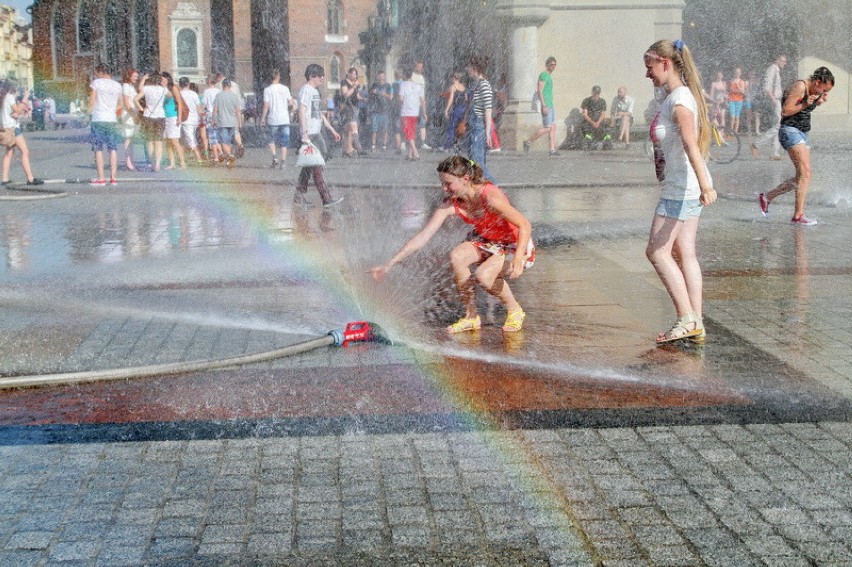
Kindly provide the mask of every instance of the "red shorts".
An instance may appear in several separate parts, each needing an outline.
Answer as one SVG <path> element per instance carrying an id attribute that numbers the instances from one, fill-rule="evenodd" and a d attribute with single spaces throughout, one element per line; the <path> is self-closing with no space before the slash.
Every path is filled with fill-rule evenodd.
<path id="1" fill-rule="evenodd" d="M 406 141 L 414 140 L 418 122 L 418 116 L 405 116 L 401 117 L 402 131 L 404 137 Z"/>

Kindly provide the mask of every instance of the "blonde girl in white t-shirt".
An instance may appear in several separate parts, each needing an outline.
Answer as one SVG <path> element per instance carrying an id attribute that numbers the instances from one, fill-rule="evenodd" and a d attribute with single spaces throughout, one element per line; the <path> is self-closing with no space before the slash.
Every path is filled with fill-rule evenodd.
<path id="1" fill-rule="evenodd" d="M 646 254 L 666 288 L 674 304 L 678 319 L 668 331 L 659 333 L 655 341 L 660 344 L 686 339 L 703 344 L 706 335 L 702 318 L 702 276 L 695 249 L 698 222 L 702 207 L 715 203 L 716 195 L 705 161 L 709 147 L 710 127 L 699 75 L 689 50 L 682 40 L 662 40 L 653 44 L 644 55 L 646 75 L 656 87 L 662 87 L 667 95 L 651 125 L 651 139 L 661 146 L 665 160 L 662 178 L 662 193 L 652 222 Z"/>

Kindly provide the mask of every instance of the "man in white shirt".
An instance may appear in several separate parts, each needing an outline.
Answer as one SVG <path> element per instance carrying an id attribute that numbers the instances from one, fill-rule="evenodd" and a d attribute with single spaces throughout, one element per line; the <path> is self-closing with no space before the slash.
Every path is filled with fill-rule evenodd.
<path id="1" fill-rule="evenodd" d="M 274 70 L 272 78 L 272 83 L 264 89 L 263 98 L 263 106 L 260 123 L 268 125 L 268 146 L 272 154 L 272 168 L 280 167 L 282 170 L 285 166 L 288 147 L 290 142 L 290 111 L 294 106 L 294 101 L 288 87 L 280 83 L 280 71 Z M 276 152 L 276 143 L 280 149 L 281 158 L 279 162 Z"/>
<path id="2" fill-rule="evenodd" d="M 772 64 L 766 70 L 763 83 L 763 95 L 771 100 L 773 107 L 773 113 L 771 118 L 767 117 L 767 124 L 771 124 L 765 131 L 763 135 L 752 143 L 751 151 L 754 158 L 760 159 L 760 153 L 759 146 L 771 141 L 773 149 L 771 159 L 776 160 L 781 160 L 781 147 L 778 137 L 781 118 L 781 107 L 783 92 L 780 73 L 787 63 L 787 57 L 783 55 L 778 55 Z"/>
<path id="3" fill-rule="evenodd" d="M 91 115 L 90 125 L 92 146 L 98 178 L 90 180 L 90 186 L 104 186 L 108 183 L 105 178 L 103 149 L 105 145 L 109 152 L 110 170 L 111 174 L 109 184 L 113 186 L 117 185 L 116 177 L 117 169 L 117 147 L 122 141 L 122 137 L 117 128 L 117 117 L 120 106 L 123 102 L 123 93 L 121 84 L 113 80 L 106 66 L 102 64 L 98 64 L 95 69 L 96 78 L 90 85 L 88 111 Z"/>
<path id="4" fill-rule="evenodd" d="M 184 143 L 194 154 L 198 163 L 202 163 L 202 159 L 198 147 L 196 132 L 199 126 L 200 120 L 200 113 L 203 109 L 200 98 L 197 93 L 190 88 L 190 82 L 188 77 L 181 77 L 179 80 L 180 93 L 184 103 L 188 110 L 187 117 L 180 125 L 181 131 L 181 137 Z"/>
<path id="5" fill-rule="evenodd" d="M 633 98 L 627 95 L 626 87 L 620 86 L 617 91 L 617 96 L 613 99 L 611 107 L 612 115 L 612 125 L 617 133 L 616 141 L 623 141 L 628 148 L 630 145 L 630 129 L 632 122 L 635 102 Z"/>
<path id="6" fill-rule="evenodd" d="M 419 117 L 425 114 L 425 98 L 423 87 L 413 80 L 413 74 L 409 67 L 403 70 L 403 78 L 398 96 L 400 103 L 401 127 L 408 149 L 407 159 L 412 161 L 420 159 L 415 140 L 415 131 L 418 125 Z"/>
<path id="7" fill-rule="evenodd" d="M 426 143 L 427 137 L 427 125 L 428 119 L 425 104 L 419 117 L 418 122 L 419 136 L 422 149 L 429 150 L 432 148 Z M 425 82 L 425 78 L 423 74 L 424 70 L 424 63 L 422 59 L 416 60 L 412 74 L 411 80 L 422 88 L 425 97 L 426 86 Z"/>
<path id="8" fill-rule="evenodd" d="M 325 80 L 324 68 L 314 63 L 307 65 L 305 73 L 306 84 L 300 89 L 298 97 L 299 104 L 298 111 L 302 144 L 306 145 L 309 141 L 318 148 L 323 156 L 327 155 L 325 142 L 321 134 L 323 126 L 331 133 L 335 141 L 340 141 L 341 137 L 331 124 L 322 108 L 322 101 L 318 88 Z M 312 206 L 306 199 L 308 183 L 312 175 L 324 207 L 331 207 L 343 201 L 343 196 L 333 196 L 328 189 L 324 181 L 323 165 L 302 167 L 297 184 L 294 199 L 294 205 L 305 207 Z"/>

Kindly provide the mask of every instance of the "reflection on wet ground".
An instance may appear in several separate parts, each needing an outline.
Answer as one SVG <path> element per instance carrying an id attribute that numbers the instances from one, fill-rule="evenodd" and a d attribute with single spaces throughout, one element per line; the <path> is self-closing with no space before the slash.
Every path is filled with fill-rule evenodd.
<path id="1" fill-rule="evenodd" d="M 542 230 L 556 227 L 534 266 L 513 287 L 530 316 L 522 333 L 505 335 L 498 330 L 504 315 L 493 302 L 482 300 L 485 327 L 480 332 L 446 338 L 440 330 L 459 308 L 441 257 L 465 232 L 455 225 L 379 287 L 365 276 L 366 269 L 389 254 L 423 223 L 438 195 L 433 191 L 394 188 L 344 189 L 347 199 L 339 209 L 293 209 L 291 189 L 247 184 L 199 190 L 180 188 L 125 198 L 119 195 L 80 199 L 62 207 L 42 202 L 3 210 L 2 243 L 7 260 L 0 273 L 4 285 L 0 364 L 4 375 L 74 371 L 225 357 L 277 348 L 327 331 L 349 320 L 374 319 L 401 340 L 400 346 L 361 345 L 229 370 L 134 381 L 2 392 L 4 437 L 60 440 L 76 434 L 96 438 L 174 438 L 330 432 L 653 424 L 849 418 L 849 407 L 793 357 L 797 352 L 807 361 L 821 348 L 830 357 L 843 335 L 814 340 L 824 314 L 826 280 L 849 275 L 849 253 L 826 250 L 827 235 L 763 223 L 737 223 L 737 230 L 712 230 L 721 223 L 708 214 L 701 244 L 706 272 L 708 346 L 655 348 L 651 340 L 672 309 L 643 256 L 645 220 L 638 212 L 650 210 L 654 196 L 645 189 L 619 188 L 573 200 L 570 190 L 509 190 Z M 90 429 L 64 428 L 84 422 Z"/>
<path id="2" fill-rule="evenodd" d="M 161 436 L 249 435 L 258 430 L 287 434 L 331 431 L 463 428 L 479 421 L 487 427 L 748 421 L 847 418 L 842 400 L 852 398 L 849 345 L 852 341 L 848 199 L 848 139 L 814 137 L 814 179 L 808 210 L 822 222 L 811 230 L 795 230 L 786 223 L 793 198 L 777 203 L 769 220 L 759 218 L 753 195 L 792 174 L 790 162 L 746 161 L 710 168 L 722 199 L 702 216 L 698 247 L 705 274 L 706 313 L 711 335 L 704 349 L 656 348 L 650 339 L 670 322 L 671 306 L 643 254 L 650 212 L 657 197 L 650 164 L 636 151 L 569 155 L 558 164 L 544 156 L 503 154 L 490 161 L 514 203 L 533 220 L 540 249 L 538 263 L 514 287 L 529 316 L 523 333 L 505 336 L 498 329 L 504 315 L 492 302 L 482 301 L 485 328 L 477 334 L 446 338 L 440 330 L 459 308 L 442 257 L 465 232 L 455 225 L 379 287 L 364 277 L 365 268 L 390 255 L 404 238 L 421 226 L 438 196 L 430 155 L 413 165 L 385 156 L 329 162 L 326 176 L 347 198 L 339 209 L 293 209 L 291 180 L 249 156 L 230 172 L 199 170 L 121 184 L 116 192 L 67 185 L 69 199 L 0 204 L 0 244 L 6 261 L 0 264 L 0 375 L 84 370 L 224 357 L 281 347 L 360 319 L 376 320 L 402 341 L 403 346 L 362 345 L 225 371 L 127 382 L 1 393 L 0 424 L 20 424 L 61 424 L 90 423 L 95 436 L 108 434 L 101 424 L 131 422 L 141 426 L 132 433 L 117 428 L 111 436 L 155 436 L 158 428 L 139 425 L 174 420 Z M 51 144 L 51 159 L 38 164 L 48 178 L 90 174 L 82 137 L 60 146 L 32 137 L 32 146 Z M 347 182 L 366 181 L 376 186 L 346 187 Z"/>

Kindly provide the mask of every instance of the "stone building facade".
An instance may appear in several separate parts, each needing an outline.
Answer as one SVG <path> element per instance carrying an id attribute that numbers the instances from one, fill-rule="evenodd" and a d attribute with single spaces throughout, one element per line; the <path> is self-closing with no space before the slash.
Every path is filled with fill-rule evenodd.
<path id="1" fill-rule="evenodd" d="M 296 90 L 303 84 L 304 66 L 316 62 L 326 68 L 330 88 L 334 88 L 349 66 L 358 66 L 359 33 L 367 27 L 369 17 L 375 10 L 376 0 L 38 0 L 32 5 L 33 37 L 37 39 L 33 54 L 36 87 L 63 102 L 84 96 L 96 63 L 105 62 L 117 76 L 125 69 L 132 67 L 144 72 L 161 70 L 200 81 L 210 72 L 221 72 L 237 81 L 245 92 L 258 90 L 270 82 L 272 71 L 277 68 L 282 72 L 282 80 Z"/>
<path id="2" fill-rule="evenodd" d="M 15 9 L 7 6 L 0 6 L 0 77 L 15 79 L 22 86 L 33 89 L 33 75 L 32 52 L 33 47 L 31 27 L 23 20 Z"/>

